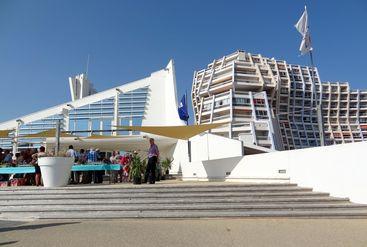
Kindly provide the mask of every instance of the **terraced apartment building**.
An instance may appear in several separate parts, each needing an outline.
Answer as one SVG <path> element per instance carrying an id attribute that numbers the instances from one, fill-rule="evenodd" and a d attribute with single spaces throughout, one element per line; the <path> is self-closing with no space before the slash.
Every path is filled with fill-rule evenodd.
<path id="1" fill-rule="evenodd" d="M 367 120 L 364 116 L 364 92 L 358 91 L 350 91 L 348 83 L 321 83 L 317 68 L 313 67 L 289 64 L 285 61 L 264 57 L 259 54 L 254 55 L 243 51 L 238 51 L 227 56 L 214 60 L 204 69 L 194 72 L 192 88 L 192 100 L 196 123 L 214 123 L 218 122 L 229 123 L 211 132 L 235 139 L 243 140 L 245 144 L 252 144 L 275 150 L 284 150 L 320 146 L 323 138 L 326 145 L 357 141 L 362 141 L 366 136 L 363 131 L 367 129 L 367 125 L 363 125 Z"/>
<path id="2" fill-rule="evenodd" d="M 348 82 L 334 82 L 336 83 L 327 82 L 322 84 L 322 102 L 324 131 L 327 144 L 336 144 L 356 142 L 360 141 L 367 140 L 367 90 L 352 90 Z"/>

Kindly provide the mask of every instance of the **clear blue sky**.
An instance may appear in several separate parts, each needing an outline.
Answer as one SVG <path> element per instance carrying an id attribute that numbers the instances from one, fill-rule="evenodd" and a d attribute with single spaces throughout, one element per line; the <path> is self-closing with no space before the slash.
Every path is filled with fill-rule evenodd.
<path id="1" fill-rule="evenodd" d="M 49 107 L 69 100 L 68 77 L 85 71 L 87 55 L 91 55 L 89 71 L 89 77 L 99 91 L 147 76 L 152 72 L 163 68 L 171 57 L 175 60 L 179 99 L 186 89 L 190 93 L 193 71 L 204 67 L 215 58 L 219 58 L 238 49 L 286 60 L 290 63 L 309 65 L 309 57 L 299 57 L 300 36 L 293 26 L 301 15 L 305 4 L 308 6 L 315 61 L 323 81 L 349 81 L 353 88 L 366 88 L 367 79 L 365 75 L 367 68 L 367 2 L 363 0 L 335 1 L 300 1 L 294 0 L 270 1 L 196 1 L 192 0 L 178 1 L 169 0 L 163 1 L 91 1 L 1 0 L 0 5 L 0 76 L 1 94 L 0 121 L 2 121 Z"/>

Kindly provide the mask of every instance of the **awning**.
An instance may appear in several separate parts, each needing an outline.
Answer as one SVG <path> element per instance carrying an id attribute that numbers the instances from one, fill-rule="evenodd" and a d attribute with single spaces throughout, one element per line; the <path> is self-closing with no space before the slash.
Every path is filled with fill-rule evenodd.
<path id="1" fill-rule="evenodd" d="M 118 131 L 119 130 L 124 130 L 139 131 L 156 135 L 179 139 L 187 140 L 192 137 L 208 130 L 216 128 L 225 124 L 227 123 L 216 123 L 214 124 L 193 125 L 185 126 L 117 126 Z"/>
<path id="2" fill-rule="evenodd" d="M 107 139 L 121 138 L 125 138 L 127 136 L 119 136 L 103 135 L 93 135 L 89 136 L 81 139 L 86 140 L 84 139 L 91 140 Z"/>
<path id="3" fill-rule="evenodd" d="M 38 133 L 25 135 L 23 136 L 19 136 L 19 138 L 52 138 L 56 137 L 56 129 L 48 129 L 50 130 L 43 131 Z M 74 137 L 74 138 L 78 136 L 76 136 L 69 134 L 66 133 L 62 131 L 60 134 L 60 137 Z"/>
<path id="4" fill-rule="evenodd" d="M 14 130 L 0 130 L 0 138 L 11 138 L 8 136 L 10 135 L 8 134 Z"/>

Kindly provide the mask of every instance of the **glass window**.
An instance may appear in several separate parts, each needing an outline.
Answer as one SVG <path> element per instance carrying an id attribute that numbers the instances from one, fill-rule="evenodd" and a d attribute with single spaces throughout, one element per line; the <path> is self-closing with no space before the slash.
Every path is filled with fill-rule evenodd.
<path id="1" fill-rule="evenodd" d="M 130 126 L 130 118 L 121 118 L 120 121 L 120 125 L 123 126 Z M 125 130 L 121 131 L 118 131 L 118 135 L 129 135 L 129 131 Z"/>
<path id="2" fill-rule="evenodd" d="M 110 131 L 112 128 L 112 119 L 108 118 L 109 119 L 104 119 L 102 120 L 103 126 L 103 131 L 104 129 L 103 134 L 106 135 L 111 135 L 111 131 Z M 105 131 L 108 130 L 108 132 Z"/>
<path id="3" fill-rule="evenodd" d="M 142 124 L 142 117 L 133 117 L 132 120 L 132 125 L 135 126 L 141 126 Z M 133 131 L 133 135 L 138 135 L 141 133 L 138 131 Z"/>
<path id="4" fill-rule="evenodd" d="M 89 124 L 89 123 L 88 119 L 79 119 L 75 121 L 75 131 L 84 131 L 88 130 Z M 88 133 L 84 132 L 80 132 L 82 133 L 77 133 L 78 136 L 88 136 Z"/>

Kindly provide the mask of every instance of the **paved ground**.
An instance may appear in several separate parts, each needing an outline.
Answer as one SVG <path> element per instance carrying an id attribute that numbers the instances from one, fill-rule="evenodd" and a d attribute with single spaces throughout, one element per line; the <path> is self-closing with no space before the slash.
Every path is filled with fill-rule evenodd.
<path id="1" fill-rule="evenodd" d="M 363 247 L 367 246 L 367 220 L 353 219 L 241 219 L 159 220 L 138 220 L 87 221 L 58 221 L 10 222 L 0 221 L 0 246 L 25 246 L 29 247 L 36 246 L 60 246 L 64 247 L 73 246 L 81 247 L 86 246 L 149 246 L 153 247 L 160 246 L 248 246 L 279 246 L 283 247 L 322 246 L 343 246 Z"/>

